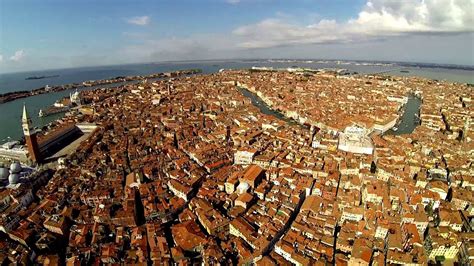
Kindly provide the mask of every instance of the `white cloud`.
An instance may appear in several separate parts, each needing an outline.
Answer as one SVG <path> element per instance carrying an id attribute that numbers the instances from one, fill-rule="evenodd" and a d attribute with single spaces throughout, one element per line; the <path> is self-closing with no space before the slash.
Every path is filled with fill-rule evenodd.
<path id="1" fill-rule="evenodd" d="M 127 23 L 140 26 L 145 26 L 149 24 L 151 20 L 149 16 L 138 16 L 136 17 L 128 18 L 127 21 Z"/>
<path id="2" fill-rule="evenodd" d="M 0 62 L 4 61 L 3 60 L 3 55 L 0 54 Z"/>
<path id="3" fill-rule="evenodd" d="M 474 22 L 474 0 L 427 0 L 405 1 L 381 0 L 372 0 L 367 2 L 366 6 L 359 14 L 357 18 L 349 21 L 347 26 L 357 28 L 361 28 L 371 33 L 409 33 L 413 32 L 436 33 L 463 32 L 474 30 L 472 26 Z"/>
<path id="4" fill-rule="evenodd" d="M 394 40 L 407 35 L 429 37 L 439 37 L 446 36 L 445 41 L 455 36 L 440 33 L 474 32 L 470 27 L 472 18 L 465 14 L 472 14 L 471 10 L 460 11 L 459 7 L 463 5 L 460 0 L 447 1 L 452 5 L 442 8 L 449 16 L 439 10 L 440 6 L 433 6 L 433 0 L 413 0 L 412 5 L 406 1 L 384 0 L 372 0 L 367 2 L 355 18 L 341 22 L 330 19 L 323 19 L 308 25 L 303 25 L 290 22 L 296 19 L 292 16 L 278 16 L 263 20 L 255 24 L 238 27 L 230 33 L 199 35 L 193 35 L 183 38 L 169 38 L 155 39 L 151 35 L 135 37 L 133 41 L 119 52 L 125 57 L 140 61 L 156 61 L 218 58 L 267 57 L 297 54 L 301 57 L 308 56 L 324 57 L 324 54 L 306 54 L 298 52 L 300 48 L 305 47 L 306 51 L 311 51 L 310 45 L 319 44 L 315 51 L 324 46 L 330 46 L 337 51 L 332 44 L 340 44 L 345 47 L 353 46 L 357 43 L 362 44 L 361 48 L 376 43 L 380 40 Z M 464 17 L 460 20 L 450 16 L 454 14 Z M 332 53 L 332 57 L 337 58 L 337 53 Z M 273 53 L 269 51 L 278 51 L 283 53 Z M 463 2 L 473 2 L 474 0 L 468 0 Z"/>
<path id="5" fill-rule="evenodd" d="M 237 49 L 235 45 L 237 41 L 235 36 L 224 35 L 220 34 L 200 34 L 188 37 L 178 38 L 174 37 L 170 38 L 150 39 L 146 38 L 141 40 L 137 39 L 137 43 L 132 43 L 126 46 L 119 51 L 120 55 L 125 58 L 132 58 L 135 60 L 145 62 L 151 61 L 184 60 L 190 60 L 205 59 L 221 57 L 228 57 L 232 55 L 232 51 Z"/>
<path id="6" fill-rule="evenodd" d="M 317 24 L 301 25 L 280 19 L 267 19 L 255 24 L 243 26 L 234 30 L 233 34 L 244 39 L 238 46 L 246 48 L 260 48 L 300 44 L 345 42 L 398 35 L 421 33 L 430 34 L 469 32 L 474 32 L 474 0 L 417 0 L 409 1 L 387 0 L 369 0 L 356 17 L 344 22 L 337 22 L 333 20 L 320 20 Z"/>
<path id="7" fill-rule="evenodd" d="M 10 60 L 17 62 L 21 61 L 24 58 L 25 54 L 24 50 L 19 50 L 15 52 L 13 56 L 10 57 Z"/>
<path id="8" fill-rule="evenodd" d="M 240 0 L 226 0 L 227 3 L 232 4 L 237 4 L 241 2 Z"/>

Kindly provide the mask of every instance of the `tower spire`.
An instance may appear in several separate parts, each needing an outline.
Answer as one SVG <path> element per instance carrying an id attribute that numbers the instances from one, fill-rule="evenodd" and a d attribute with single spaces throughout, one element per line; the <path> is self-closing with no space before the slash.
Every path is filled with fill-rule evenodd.
<path id="1" fill-rule="evenodd" d="M 31 118 L 29 117 L 27 109 L 25 104 L 24 102 L 23 107 L 22 122 L 23 132 L 25 136 L 28 136 L 32 134 L 34 130 L 33 131 L 32 125 Z"/>
<path id="2" fill-rule="evenodd" d="M 29 157 L 35 162 L 41 162 L 42 159 L 39 147 L 37 140 L 36 133 L 34 129 L 25 104 L 23 106 L 22 123 L 22 127 L 25 138 L 25 140 L 28 150 Z"/>
<path id="3" fill-rule="evenodd" d="M 23 108 L 22 121 L 24 122 L 28 122 L 26 121 L 30 120 L 26 107 L 26 105 L 27 104 L 23 103 Z"/>

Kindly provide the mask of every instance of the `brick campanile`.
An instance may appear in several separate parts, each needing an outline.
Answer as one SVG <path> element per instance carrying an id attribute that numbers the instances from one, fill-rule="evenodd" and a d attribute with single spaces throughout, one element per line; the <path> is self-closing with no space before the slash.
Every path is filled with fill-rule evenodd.
<path id="1" fill-rule="evenodd" d="M 38 145 L 36 133 L 33 127 L 31 120 L 29 116 L 25 104 L 23 107 L 22 123 L 22 127 L 25 138 L 25 141 L 27 146 L 30 159 L 34 162 L 39 163 L 43 160 L 42 159 Z"/>

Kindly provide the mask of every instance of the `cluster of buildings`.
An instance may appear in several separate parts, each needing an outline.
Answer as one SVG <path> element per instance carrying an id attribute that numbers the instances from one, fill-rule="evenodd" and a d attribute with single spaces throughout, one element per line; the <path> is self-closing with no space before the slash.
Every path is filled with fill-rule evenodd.
<path id="1" fill-rule="evenodd" d="M 241 73 L 241 77 L 238 81 L 238 85 L 256 94 L 268 105 L 302 124 L 314 125 L 322 129 L 339 132 L 356 123 L 372 131 L 384 132 L 393 127 L 397 121 L 401 107 L 408 101 L 408 93 L 413 89 L 400 82 L 390 79 L 367 76 L 363 77 L 338 75 L 333 72 L 322 72 L 317 74 L 318 78 L 312 78 L 313 75 L 293 73 L 284 71 L 272 72 L 262 71 L 264 72 L 252 72 L 248 74 Z"/>
<path id="2" fill-rule="evenodd" d="M 340 78 L 333 74 L 300 75 L 296 72 L 223 71 L 215 74 L 183 77 L 83 92 L 84 101 L 88 103 L 80 114 L 67 118 L 79 123 L 94 123 L 97 127 L 45 184 L 33 187 L 0 189 L 0 262 L 64 263 L 70 265 L 118 263 L 127 264 L 186 264 L 327 265 L 424 265 L 437 262 L 472 263 L 474 246 L 474 184 L 472 126 L 473 106 L 471 102 L 472 88 L 457 84 L 439 83 L 422 79 L 366 77 Z M 422 97 L 421 124 L 413 133 L 405 135 L 380 135 L 396 120 L 408 93 L 415 91 Z M 306 126 L 285 122 L 262 112 L 240 93 L 238 86 L 244 87 L 260 96 L 268 105 Z M 441 115 L 442 127 L 433 127 L 437 115 Z"/>
<path id="3" fill-rule="evenodd" d="M 34 127 L 34 126 L 25 105 L 23 109 L 21 124 L 23 131 L 25 145 L 21 145 L 18 141 L 11 141 L 3 144 L 0 148 L 0 161 L 11 161 L 20 162 L 27 165 L 35 166 L 46 162 L 51 157 L 85 134 L 85 130 L 83 126 L 77 124 L 77 120 L 61 120 L 52 125 L 50 130 L 42 131 Z M 89 125 L 85 125 L 86 129 Z"/>

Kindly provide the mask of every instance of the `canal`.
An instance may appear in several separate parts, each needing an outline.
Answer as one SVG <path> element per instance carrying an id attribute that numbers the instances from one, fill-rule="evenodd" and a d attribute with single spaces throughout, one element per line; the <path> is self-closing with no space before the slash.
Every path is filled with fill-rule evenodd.
<path id="1" fill-rule="evenodd" d="M 22 102 L 26 105 L 35 126 L 41 127 L 63 116 L 61 113 L 41 118 L 37 116 L 39 110 L 53 104 L 57 100 L 69 95 L 73 90 L 62 91 L 38 95 L 6 103 L 0 105 L 0 122 L 1 126 L 0 135 L 0 143 L 14 139 L 18 139 L 22 137 L 21 122 L 21 114 L 22 108 L 18 106 L 18 102 Z M 405 104 L 402 116 L 396 127 L 396 132 L 392 129 L 386 132 L 387 135 L 399 135 L 412 133 L 415 128 L 419 125 L 419 111 L 421 104 L 421 98 L 410 94 L 407 104 Z M 298 125 L 304 127 L 308 127 L 298 123 L 294 120 L 273 109 L 264 103 L 262 99 L 252 92 L 242 87 L 236 87 L 243 95 L 251 100 L 252 104 L 258 108 L 262 113 L 273 116 L 292 125 Z M 91 90 L 100 87 L 116 87 L 121 85 L 138 83 L 140 81 L 127 82 L 98 86 L 77 88 L 79 91 L 84 90 Z"/>
<path id="2" fill-rule="evenodd" d="M 422 102 L 420 98 L 414 95 L 410 94 L 407 102 L 402 108 L 402 116 L 399 121 L 395 127 L 387 131 L 385 134 L 390 135 L 396 135 L 409 134 L 413 132 L 415 128 L 419 125 L 420 121 L 419 116 L 420 111 L 420 107 Z M 295 125 L 306 127 L 305 125 L 301 125 L 294 120 L 285 116 L 281 113 L 275 110 L 270 107 L 258 96 L 254 93 L 242 87 L 236 87 L 243 95 L 251 100 L 252 104 L 258 108 L 262 113 L 273 116 L 290 124 Z"/>
<path id="3" fill-rule="evenodd" d="M 387 131 L 385 134 L 390 135 L 396 135 L 409 134 L 413 132 L 416 127 L 420 124 L 420 118 L 419 118 L 421 103 L 422 105 L 422 100 L 418 97 L 414 95 L 409 94 L 407 103 L 403 107 L 402 116 L 399 121 L 397 125 L 393 128 Z"/>
<path id="4" fill-rule="evenodd" d="M 242 87 L 237 87 L 237 88 L 245 97 L 249 98 L 254 106 L 255 106 L 264 114 L 273 116 L 280 120 L 287 122 L 288 124 L 295 125 L 306 127 L 305 125 L 302 125 L 298 123 L 294 120 L 273 109 L 264 102 L 259 96 L 252 92 Z"/>

